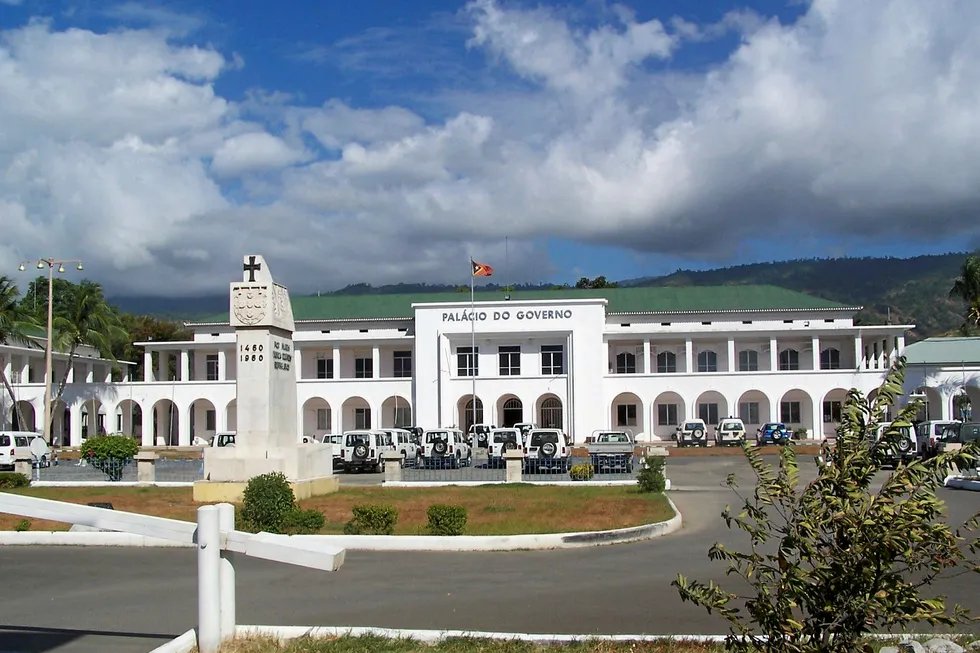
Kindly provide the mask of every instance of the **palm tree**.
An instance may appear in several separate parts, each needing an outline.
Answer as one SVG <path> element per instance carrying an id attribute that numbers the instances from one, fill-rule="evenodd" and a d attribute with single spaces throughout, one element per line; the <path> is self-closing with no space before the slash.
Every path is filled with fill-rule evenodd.
<path id="1" fill-rule="evenodd" d="M 30 342 L 30 333 L 37 325 L 28 313 L 23 310 L 18 301 L 19 291 L 17 287 L 9 277 L 0 275 L 0 344 L 26 344 Z M 26 428 L 23 414 L 9 379 L 7 378 L 4 367 L 0 365 L 0 377 L 9 397 L 17 418 L 20 429 Z"/>
<path id="2" fill-rule="evenodd" d="M 961 268 L 960 277 L 956 279 L 948 297 L 962 299 L 968 305 L 967 316 L 967 321 L 971 322 L 973 326 L 980 326 L 980 257 L 971 254 L 964 262 Z"/>
<path id="3" fill-rule="evenodd" d="M 72 368 L 80 346 L 85 345 L 95 348 L 103 358 L 116 362 L 113 352 L 113 344 L 121 339 L 128 338 L 127 332 L 121 325 L 120 316 L 106 301 L 100 284 L 88 281 L 82 281 L 76 286 L 72 295 L 64 305 L 63 312 L 54 318 L 52 326 L 55 351 L 67 352 L 68 360 L 55 397 L 52 400 L 52 406 L 57 405 L 63 395 L 68 379 L 69 372 Z M 48 414 L 53 415 L 54 410 L 49 410 Z"/>

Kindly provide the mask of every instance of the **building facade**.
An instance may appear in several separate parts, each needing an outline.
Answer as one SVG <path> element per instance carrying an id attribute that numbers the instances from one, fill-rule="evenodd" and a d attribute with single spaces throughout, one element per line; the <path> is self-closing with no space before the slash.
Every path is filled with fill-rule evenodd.
<path id="1" fill-rule="evenodd" d="M 641 440 L 667 439 L 681 421 L 699 416 L 710 424 L 730 415 L 741 416 L 751 432 L 765 421 L 782 421 L 817 438 L 834 434 L 848 389 L 875 390 L 893 359 L 904 351 L 907 325 L 855 326 L 853 317 L 859 309 L 770 286 L 735 286 L 478 293 L 472 303 L 469 293 L 294 297 L 294 363 L 298 387 L 298 419 L 303 435 L 316 436 L 359 428 L 416 425 L 429 428 L 486 423 L 500 426 L 523 422 L 563 428 L 579 443 L 599 428 L 628 428 Z M 76 360 L 53 424 L 56 441 L 77 445 L 89 432 L 132 432 L 147 446 L 186 445 L 236 427 L 236 337 L 224 314 L 186 326 L 195 334 L 188 342 L 144 342 L 144 360 L 125 367 L 124 378 L 113 381 L 109 362 L 90 355 Z M 40 428 L 43 412 L 43 350 L 2 346 L 0 356 L 29 428 Z M 63 377 L 65 357 L 56 357 L 54 378 Z M 9 425 L 13 412 L 4 395 L 4 419 Z"/>

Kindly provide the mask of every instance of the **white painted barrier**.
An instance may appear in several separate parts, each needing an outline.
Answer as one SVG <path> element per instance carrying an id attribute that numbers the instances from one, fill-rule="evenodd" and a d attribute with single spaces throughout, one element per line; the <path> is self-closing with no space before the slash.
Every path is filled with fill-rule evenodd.
<path id="1" fill-rule="evenodd" d="M 176 520 L 0 492 L 0 513 L 81 525 L 196 546 L 198 551 L 198 645 L 201 653 L 215 653 L 222 642 L 234 636 L 236 625 L 233 555 L 238 554 L 326 571 L 335 571 L 344 564 L 346 550 L 315 542 L 273 537 L 267 533 L 252 534 L 234 530 L 234 506 L 230 504 L 207 505 L 197 508 L 197 524 Z"/>

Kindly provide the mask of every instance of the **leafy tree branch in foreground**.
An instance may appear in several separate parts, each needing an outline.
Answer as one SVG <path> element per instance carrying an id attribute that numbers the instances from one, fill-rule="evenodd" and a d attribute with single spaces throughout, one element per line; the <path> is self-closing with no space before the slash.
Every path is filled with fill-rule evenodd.
<path id="1" fill-rule="evenodd" d="M 730 529 L 734 526 L 749 535 L 749 551 L 740 553 L 719 543 L 709 548 L 709 559 L 728 562 L 728 574 L 743 578 L 750 588 L 744 596 L 680 576 L 673 583 L 683 599 L 718 613 L 729 622 L 728 651 L 835 652 L 861 651 L 861 640 L 867 634 L 901 628 L 915 622 L 952 625 L 970 620 L 969 614 L 959 606 L 947 607 L 944 596 L 930 596 L 927 588 L 944 574 L 978 572 L 978 542 L 951 530 L 944 520 L 944 504 L 936 497 L 936 488 L 943 485 L 950 465 L 968 469 L 978 462 L 976 444 L 897 468 L 875 492 L 873 488 L 882 452 L 896 443 L 899 433 L 895 428 L 909 425 L 920 407 L 916 401 L 904 407 L 880 441 L 876 436 L 888 406 L 896 405 L 902 393 L 906 360 L 899 358 L 872 401 L 856 390 L 849 391 L 841 426 L 824 464 L 816 459 L 817 479 L 801 487 L 799 479 L 800 467 L 792 447 L 782 449 L 777 467 L 765 462 L 748 444 L 742 448 L 757 478 L 757 487 L 751 493 L 740 494 L 733 474 L 726 481 L 742 502 L 738 510 L 729 506 L 721 515 Z M 974 516 L 963 528 L 968 532 L 976 529 L 979 516 Z"/>

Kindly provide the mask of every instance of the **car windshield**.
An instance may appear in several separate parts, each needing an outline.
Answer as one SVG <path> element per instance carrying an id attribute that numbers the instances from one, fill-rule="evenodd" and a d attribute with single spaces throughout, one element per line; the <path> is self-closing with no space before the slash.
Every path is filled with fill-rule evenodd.
<path id="1" fill-rule="evenodd" d="M 517 431 L 493 431 L 493 442 L 497 443 L 501 443 L 511 441 L 516 441 L 517 437 Z"/>
<path id="2" fill-rule="evenodd" d="M 742 430 L 742 424 L 738 422 L 731 421 L 729 422 L 722 422 L 722 429 L 727 430 Z"/>
<path id="3" fill-rule="evenodd" d="M 967 424 L 962 427 L 960 432 L 962 441 L 965 443 L 977 440 L 980 440 L 980 424 Z"/>
<path id="4" fill-rule="evenodd" d="M 696 429 L 703 428 L 703 425 L 699 422 L 689 422 L 684 424 L 684 430 L 692 430 Z"/>
<path id="5" fill-rule="evenodd" d="M 558 444 L 559 440 L 559 436 L 557 431 L 540 431 L 532 433 L 530 444 L 532 446 L 540 446 L 546 443 Z"/>
<path id="6" fill-rule="evenodd" d="M 949 425 L 943 424 L 938 424 L 934 425 L 934 435 L 938 436 L 943 434 L 944 429 Z"/>
<path id="7" fill-rule="evenodd" d="M 597 437 L 597 442 L 602 443 L 629 443 L 629 438 L 627 434 L 623 433 L 602 433 Z"/>
<path id="8" fill-rule="evenodd" d="M 369 434 L 364 433 L 362 434 L 348 434 L 346 437 L 346 446 L 351 447 L 362 445 L 370 445 L 370 438 Z"/>
<path id="9" fill-rule="evenodd" d="M 426 442 L 430 443 L 437 442 L 448 442 L 449 438 L 448 432 L 442 431 L 431 431 L 426 433 Z"/>

